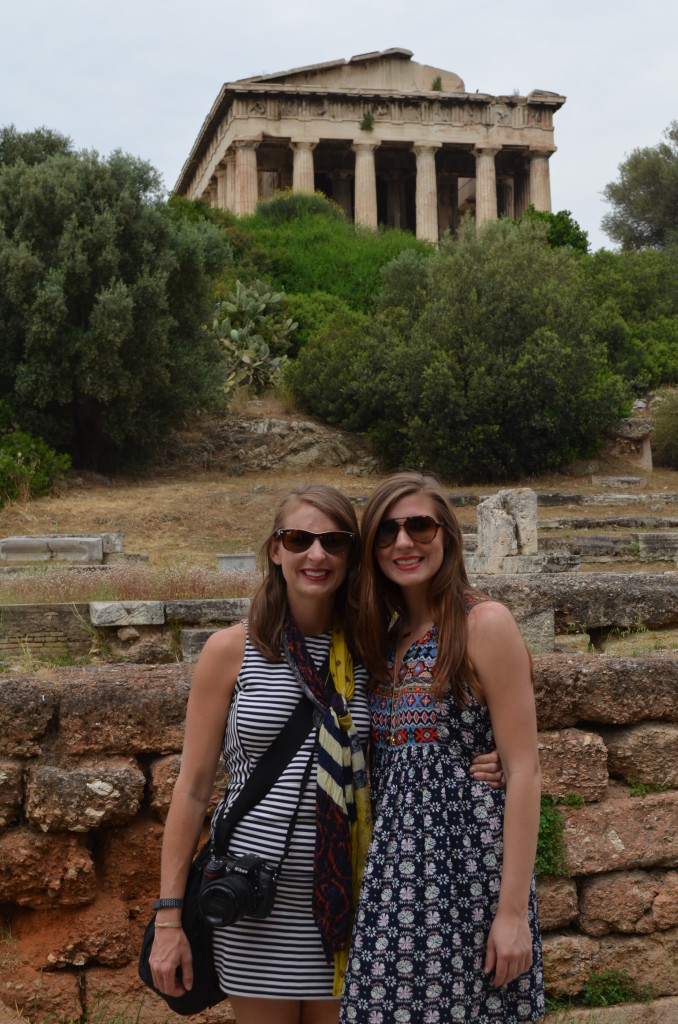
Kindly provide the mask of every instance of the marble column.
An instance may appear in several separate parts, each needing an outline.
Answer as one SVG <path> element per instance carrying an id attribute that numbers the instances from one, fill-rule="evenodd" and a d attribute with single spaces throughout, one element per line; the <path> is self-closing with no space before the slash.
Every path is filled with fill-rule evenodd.
<path id="1" fill-rule="evenodd" d="M 218 208 L 218 183 L 217 178 L 213 177 L 210 181 L 208 195 L 209 193 L 209 205 L 213 208 Z"/>
<path id="2" fill-rule="evenodd" d="M 473 151 L 476 161 L 476 207 L 475 218 L 477 228 L 488 221 L 497 219 L 497 198 L 495 157 L 499 150 L 495 148 L 477 147 Z"/>
<path id="3" fill-rule="evenodd" d="M 514 178 L 510 175 L 503 175 L 498 180 L 498 214 L 511 219 L 515 219 L 515 201 Z"/>
<path id="4" fill-rule="evenodd" d="M 249 139 L 234 140 L 233 146 L 235 150 L 235 198 L 234 211 L 237 216 L 251 215 L 255 212 L 258 196 L 258 183 L 256 150 L 261 140 Z"/>
<path id="5" fill-rule="evenodd" d="M 538 150 L 531 150 L 529 154 L 530 162 L 529 177 L 530 203 L 539 211 L 551 212 L 551 200 L 549 158 L 552 151 Z"/>
<path id="6" fill-rule="evenodd" d="M 229 149 L 224 159 L 227 171 L 226 186 L 226 208 L 233 213 L 235 209 L 235 152 Z"/>
<path id="7" fill-rule="evenodd" d="M 352 217 L 351 181 L 353 177 L 353 172 L 340 170 L 341 171 L 335 171 L 330 175 L 332 182 L 332 199 L 343 211 L 349 221 Z"/>
<path id="8" fill-rule="evenodd" d="M 525 167 L 521 167 L 516 171 L 514 179 L 514 216 L 517 219 L 523 216 L 529 205 L 530 200 L 529 193 L 529 172 Z"/>
<path id="9" fill-rule="evenodd" d="M 224 210 L 228 208 L 227 201 L 228 169 L 223 166 L 219 166 L 216 171 L 217 189 L 217 209 Z"/>
<path id="10" fill-rule="evenodd" d="M 457 231 L 459 219 L 458 209 L 459 205 L 459 176 L 451 172 L 441 172 L 438 176 L 438 215 L 439 231 L 441 238 L 448 229 L 453 234 Z"/>
<path id="11" fill-rule="evenodd" d="M 355 153 L 355 222 L 370 227 L 376 228 L 378 223 L 377 218 L 377 204 L 375 158 L 375 152 L 380 142 L 367 142 L 360 140 L 353 143 L 352 148 Z"/>
<path id="12" fill-rule="evenodd" d="M 438 204 L 435 154 L 440 145 L 415 145 L 411 148 L 416 157 L 416 186 L 415 193 L 416 215 L 416 237 L 437 243 L 439 239 L 438 224 Z"/>
<path id="13" fill-rule="evenodd" d="M 317 141 L 310 142 L 305 140 L 293 141 L 289 142 L 293 153 L 293 167 L 292 190 L 296 192 L 314 193 L 315 189 L 313 151 L 317 145 Z"/>

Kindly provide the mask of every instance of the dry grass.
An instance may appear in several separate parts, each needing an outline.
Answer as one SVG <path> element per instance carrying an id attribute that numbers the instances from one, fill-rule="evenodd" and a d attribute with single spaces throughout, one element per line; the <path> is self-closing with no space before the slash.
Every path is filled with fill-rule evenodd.
<path id="1" fill-rule="evenodd" d="M 39 569 L 0 575 L 0 604 L 14 604 L 69 603 L 114 600 L 161 600 L 166 601 L 186 599 L 237 597 L 250 597 L 258 581 L 254 574 L 233 572 L 225 573 L 199 566 L 151 567 L 141 565 L 82 568 L 53 564 Z"/>
<path id="2" fill-rule="evenodd" d="M 116 532 L 124 534 L 126 552 L 148 554 L 150 570 L 166 569 L 188 574 L 190 568 L 207 573 L 195 585 L 213 592 L 208 570 L 215 570 L 218 553 L 258 551 L 268 532 L 274 511 L 290 486 L 306 481 L 323 481 L 335 486 L 359 503 L 383 477 L 349 475 L 344 468 L 321 467 L 293 471 L 285 469 L 234 476 L 222 471 L 180 468 L 143 475 L 114 477 L 108 482 L 92 474 L 82 474 L 79 483 L 60 494 L 31 501 L 16 501 L 0 509 L 0 537 L 13 536 Z M 596 462 L 595 474 L 644 476 L 644 483 L 624 489 L 638 493 L 678 492 L 678 471 L 665 470 L 647 474 L 632 465 L 605 456 Z M 501 486 L 530 486 L 536 490 L 592 494 L 604 489 L 592 483 L 591 476 L 551 475 L 506 483 Z M 540 517 L 641 514 L 656 514 L 661 503 L 656 500 L 643 506 L 596 506 L 540 507 Z M 284 417 L 293 415 L 280 401 L 255 402 L 257 415 Z M 467 505 L 456 510 L 462 527 L 475 522 L 476 508 Z M 483 485 L 459 487 L 448 481 L 452 492 L 488 493 L 497 489 Z M 137 578 L 145 592 L 155 592 L 152 572 L 147 581 Z M 678 514 L 678 506 L 666 504 L 663 514 Z M 216 589 L 223 581 L 223 577 L 214 579 Z"/>

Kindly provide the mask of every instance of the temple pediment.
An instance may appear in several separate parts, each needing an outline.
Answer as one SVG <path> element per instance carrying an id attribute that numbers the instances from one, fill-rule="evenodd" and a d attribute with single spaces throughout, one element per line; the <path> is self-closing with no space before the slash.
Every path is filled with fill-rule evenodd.
<path id="1" fill-rule="evenodd" d="M 411 51 L 399 47 L 357 55 L 348 59 L 341 59 L 244 79 L 232 84 L 239 86 L 261 84 L 308 88 L 323 90 L 351 90 L 382 91 L 398 93 L 423 93 L 432 91 L 464 92 L 464 83 L 458 75 L 446 70 L 414 62 Z"/>

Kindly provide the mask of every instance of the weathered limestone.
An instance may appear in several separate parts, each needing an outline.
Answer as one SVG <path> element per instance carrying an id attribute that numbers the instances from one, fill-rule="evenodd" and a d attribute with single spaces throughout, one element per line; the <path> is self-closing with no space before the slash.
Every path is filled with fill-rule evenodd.
<path id="1" fill-rule="evenodd" d="M 148 625 L 161 625 L 165 622 L 164 604 L 160 601 L 104 601 L 100 602 L 89 602 L 89 615 L 93 626 L 125 626 Z"/>
<path id="2" fill-rule="evenodd" d="M 607 793 L 608 779 L 607 754 L 605 743 L 597 733 L 575 729 L 566 729 L 556 732 L 539 732 L 539 754 L 542 776 L 542 794 L 562 798 L 572 794 L 579 796 L 588 801 L 600 801 Z"/>
<path id="3" fill-rule="evenodd" d="M 11 728 L 0 729 L 0 755 L 23 757 L 40 755 L 47 732 L 57 713 L 57 700 L 52 685 L 42 680 L 37 681 L 30 677 L 9 678 L 2 679 L 0 687 L 0 723 L 11 723 Z"/>
<path id="4" fill-rule="evenodd" d="M 656 998 L 652 1002 L 619 1004 L 607 1007 L 585 1008 L 569 1007 L 566 1011 L 560 1010 L 553 1014 L 548 1014 L 544 1019 L 544 1024 L 674 1024 L 678 1017 L 678 997 Z"/>
<path id="5" fill-rule="evenodd" d="M 65 561 L 83 564 L 101 564 L 103 560 L 103 544 L 101 536 L 70 536 L 51 536 L 49 537 L 11 537 L 0 539 L 0 561 L 9 564 L 54 561 Z"/>
<path id="6" fill-rule="evenodd" d="M 469 574 L 524 574 L 567 571 L 578 566 L 578 559 L 569 556 L 553 555 L 538 552 L 537 522 L 537 494 L 528 488 L 502 490 L 480 502 L 477 509 L 477 534 L 475 552 L 466 552 L 465 563 Z"/>
<path id="7" fill-rule="evenodd" d="M 61 740 L 68 756 L 95 755 L 111 752 L 133 755 L 147 752 L 168 753 L 181 748 L 186 704 L 190 687 L 191 666 L 175 665 L 157 666 L 117 665 L 91 666 L 87 669 L 55 670 L 51 677 L 59 688 L 59 722 L 68 723 Z"/>
<path id="8" fill-rule="evenodd" d="M 582 881 L 579 897 L 579 927 L 588 935 L 601 936 L 612 932 L 645 934 L 658 930 L 666 930 L 678 926 L 678 872 L 619 871 L 608 875 L 592 876 Z"/>
<path id="9" fill-rule="evenodd" d="M 537 879 L 537 889 L 540 926 L 544 932 L 566 927 L 578 916 L 578 909 L 577 885 L 574 879 L 544 876 Z"/>
<path id="10" fill-rule="evenodd" d="M 639 657 L 622 658 L 600 655 L 583 655 L 568 657 L 552 654 L 535 658 L 535 692 L 539 730 L 565 729 L 581 722 L 592 723 L 597 722 L 607 726 L 634 724 L 650 719 L 678 723 L 678 658 Z"/>
<path id="11" fill-rule="evenodd" d="M 23 800 L 23 770 L 20 762 L 2 759 L 0 763 L 0 828 L 4 828 L 9 824 L 15 821 L 18 816 Z"/>
<path id="12" fill-rule="evenodd" d="M 678 787 L 678 725 L 663 723 L 643 722 L 636 726 L 624 729 L 604 729 L 603 736 L 608 753 L 608 765 L 610 774 L 629 780 L 659 784 L 672 787 Z"/>
<path id="13" fill-rule="evenodd" d="M 225 553 L 217 555 L 217 560 L 219 572 L 230 573 L 235 572 L 254 573 L 256 570 L 256 553 L 252 552 L 244 552 L 242 553 Z"/>
<path id="14" fill-rule="evenodd" d="M 131 932 L 127 905 L 110 897 L 101 896 L 84 908 L 54 909 L 39 911 L 19 911 L 12 916 L 12 934 L 21 943 L 22 955 L 33 968 L 47 970 L 68 966 L 81 967 L 92 961 L 104 966 L 116 967 L 128 964 L 137 952 Z M 40 918 L 41 931 L 36 935 L 35 916 Z M 46 948 L 41 936 L 48 934 L 51 942 Z"/>
<path id="15" fill-rule="evenodd" d="M 67 834 L 47 834 L 23 827 L 0 833 L 0 902 L 11 903 L 36 909 L 54 906 L 72 906 L 89 903 L 94 899 L 96 888 L 95 868 L 91 853 L 83 839 Z"/>
<path id="16" fill-rule="evenodd" d="M 117 825 L 129 820 L 138 812 L 145 788 L 145 779 L 135 762 L 118 758 L 90 763 L 82 763 L 72 766 L 41 764 L 27 771 L 25 811 L 29 824 L 44 831 L 60 831 L 87 832 L 105 825 Z"/>
<path id="17" fill-rule="evenodd" d="M 678 792 L 648 795 L 644 798 L 612 798 L 580 808 L 563 808 L 565 823 L 564 835 L 569 873 L 584 875 L 646 867 L 666 866 L 671 867 L 678 864 Z"/>
<path id="18" fill-rule="evenodd" d="M 501 214 L 520 217 L 531 201 L 539 209 L 550 209 L 549 156 L 554 152 L 553 115 L 566 101 L 561 95 L 535 90 L 525 97 L 466 93 L 461 79 L 454 73 L 414 62 L 410 50 L 397 48 L 226 83 L 207 117 L 174 190 L 191 198 L 203 197 L 240 215 L 251 212 L 257 200 L 285 187 L 307 192 L 322 189 L 351 216 L 350 184 L 353 180 L 355 197 L 353 214 L 356 222 L 375 227 L 378 222 L 411 230 L 435 243 L 447 229 L 456 230 L 459 210 L 475 210 L 479 224 Z M 442 88 L 431 89 L 438 79 Z"/>
<path id="19" fill-rule="evenodd" d="M 179 774 L 181 759 L 180 755 L 176 754 L 154 760 L 150 768 L 149 781 L 150 809 L 157 817 L 164 821 L 167 815 L 174 785 Z M 221 761 L 215 777 L 213 789 L 208 808 L 208 814 L 212 812 L 218 802 L 224 795 L 229 778 Z"/>

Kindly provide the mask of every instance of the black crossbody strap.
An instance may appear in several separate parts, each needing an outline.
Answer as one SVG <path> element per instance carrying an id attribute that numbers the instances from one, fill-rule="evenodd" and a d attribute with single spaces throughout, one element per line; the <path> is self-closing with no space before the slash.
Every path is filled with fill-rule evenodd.
<path id="1" fill-rule="evenodd" d="M 283 728 L 260 759 L 246 783 L 226 815 L 216 822 L 214 832 L 214 849 L 217 856 L 223 856 L 226 851 L 231 832 L 239 820 L 267 794 L 308 737 L 313 725 L 314 708 L 306 696 L 302 696 Z M 320 670 L 323 678 L 329 670 L 329 655 Z"/>

